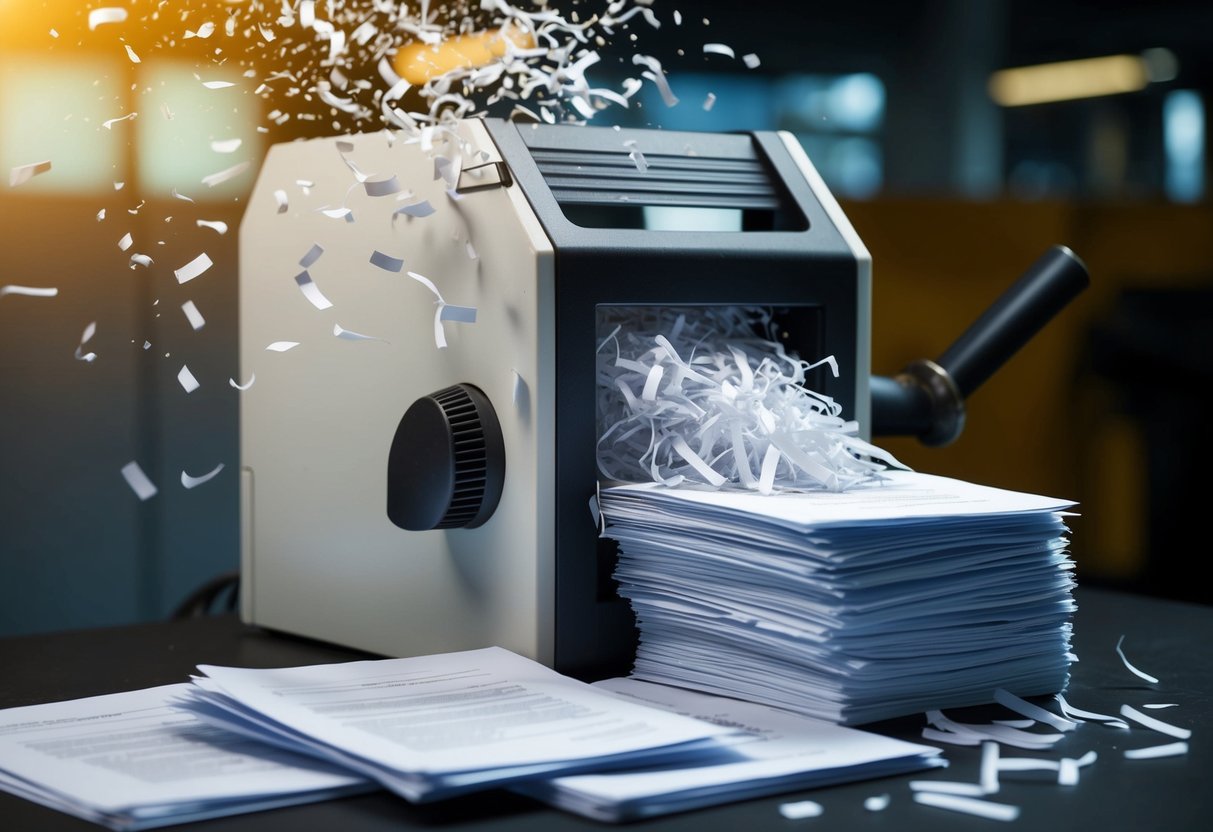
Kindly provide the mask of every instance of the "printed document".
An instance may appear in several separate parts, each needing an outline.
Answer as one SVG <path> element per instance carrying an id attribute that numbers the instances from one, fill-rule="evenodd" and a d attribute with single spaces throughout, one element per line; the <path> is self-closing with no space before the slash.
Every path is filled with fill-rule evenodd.
<path id="1" fill-rule="evenodd" d="M 252 741 L 207 724 L 170 703 L 191 686 L 185 683 L 69 701 L 0 710 L 0 789 L 113 829 L 136 830 L 314 801 L 378 787 L 373 782 L 317 760 Z"/>

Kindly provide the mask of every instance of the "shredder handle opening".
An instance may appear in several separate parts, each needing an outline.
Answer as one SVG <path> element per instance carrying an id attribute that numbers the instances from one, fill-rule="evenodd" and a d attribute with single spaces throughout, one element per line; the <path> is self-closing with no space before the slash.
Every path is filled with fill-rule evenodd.
<path id="1" fill-rule="evenodd" d="M 1087 265 L 1068 247 L 1056 244 L 1039 257 L 955 342 L 934 361 L 922 359 L 911 362 L 896 377 L 873 376 L 870 383 L 873 436 L 912 435 L 930 447 L 950 444 L 964 431 L 966 399 L 1090 284 Z"/>

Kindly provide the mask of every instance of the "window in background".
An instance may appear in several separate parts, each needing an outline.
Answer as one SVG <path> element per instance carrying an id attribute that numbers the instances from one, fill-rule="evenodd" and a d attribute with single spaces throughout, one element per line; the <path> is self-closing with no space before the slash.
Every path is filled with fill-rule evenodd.
<path id="1" fill-rule="evenodd" d="M 1205 120 L 1204 105 L 1198 92 L 1191 90 L 1175 90 L 1167 94 L 1163 107 L 1163 121 L 1165 156 L 1165 187 L 1168 198 L 1177 202 L 1198 202 L 1204 197 L 1204 174 Z"/>
<path id="2" fill-rule="evenodd" d="M 260 119 L 260 108 L 245 90 L 246 85 L 235 70 L 210 69 L 201 80 L 193 63 L 149 62 L 142 67 L 139 78 L 140 100 L 147 112 L 138 119 L 138 165 L 142 187 L 149 193 L 167 195 L 173 188 L 196 200 L 224 200 L 243 196 L 250 189 L 262 152 L 261 134 L 255 131 Z M 204 179 L 245 162 L 251 163 L 245 172 L 212 186 L 205 184 Z M 231 82 L 233 86 L 214 89 L 205 86 L 204 82 Z"/>
<path id="3" fill-rule="evenodd" d="M 0 170 L 7 174 L 13 167 L 51 160 L 51 171 L 35 177 L 13 190 L 13 195 L 112 192 L 115 183 L 127 178 L 125 148 L 130 139 L 132 126 L 127 120 L 104 127 L 104 122 L 128 114 L 123 86 L 127 79 L 122 63 L 101 58 L 76 58 L 69 64 L 39 56 L 11 54 L 0 57 Z"/>
<path id="4" fill-rule="evenodd" d="M 875 196 L 883 185 L 883 158 L 881 136 L 885 110 L 885 85 L 873 74 L 763 76 L 689 73 L 670 77 L 673 90 L 680 100 L 676 107 L 667 107 L 652 84 L 644 86 L 638 112 L 632 114 L 638 124 L 675 130 L 712 131 L 786 130 L 795 134 L 827 184 L 838 197 L 861 199 Z"/>

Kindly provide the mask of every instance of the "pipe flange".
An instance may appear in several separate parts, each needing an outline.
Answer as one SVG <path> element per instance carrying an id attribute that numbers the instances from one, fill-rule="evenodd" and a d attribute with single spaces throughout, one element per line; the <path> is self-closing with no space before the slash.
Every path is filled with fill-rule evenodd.
<path id="1" fill-rule="evenodd" d="M 931 427 L 918 436 L 923 444 L 936 447 L 946 446 L 956 440 L 963 431 L 965 423 L 965 402 L 960 390 L 947 370 L 933 361 L 926 359 L 919 359 L 908 363 L 897 379 L 899 383 L 915 385 L 926 391 L 931 403 Z"/>

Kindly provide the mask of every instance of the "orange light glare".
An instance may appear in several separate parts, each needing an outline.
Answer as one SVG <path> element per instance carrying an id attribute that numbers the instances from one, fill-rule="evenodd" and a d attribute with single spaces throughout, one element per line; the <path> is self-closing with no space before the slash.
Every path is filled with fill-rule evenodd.
<path id="1" fill-rule="evenodd" d="M 534 48 L 535 42 L 531 34 L 513 27 L 504 27 L 456 36 L 433 45 L 417 42 L 406 45 L 399 50 L 394 59 L 394 66 L 397 73 L 411 84 L 419 86 L 434 78 L 456 69 L 471 69 L 481 67 L 506 54 L 507 44 L 512 42 L 515 47 L 525 49 Z"/>

